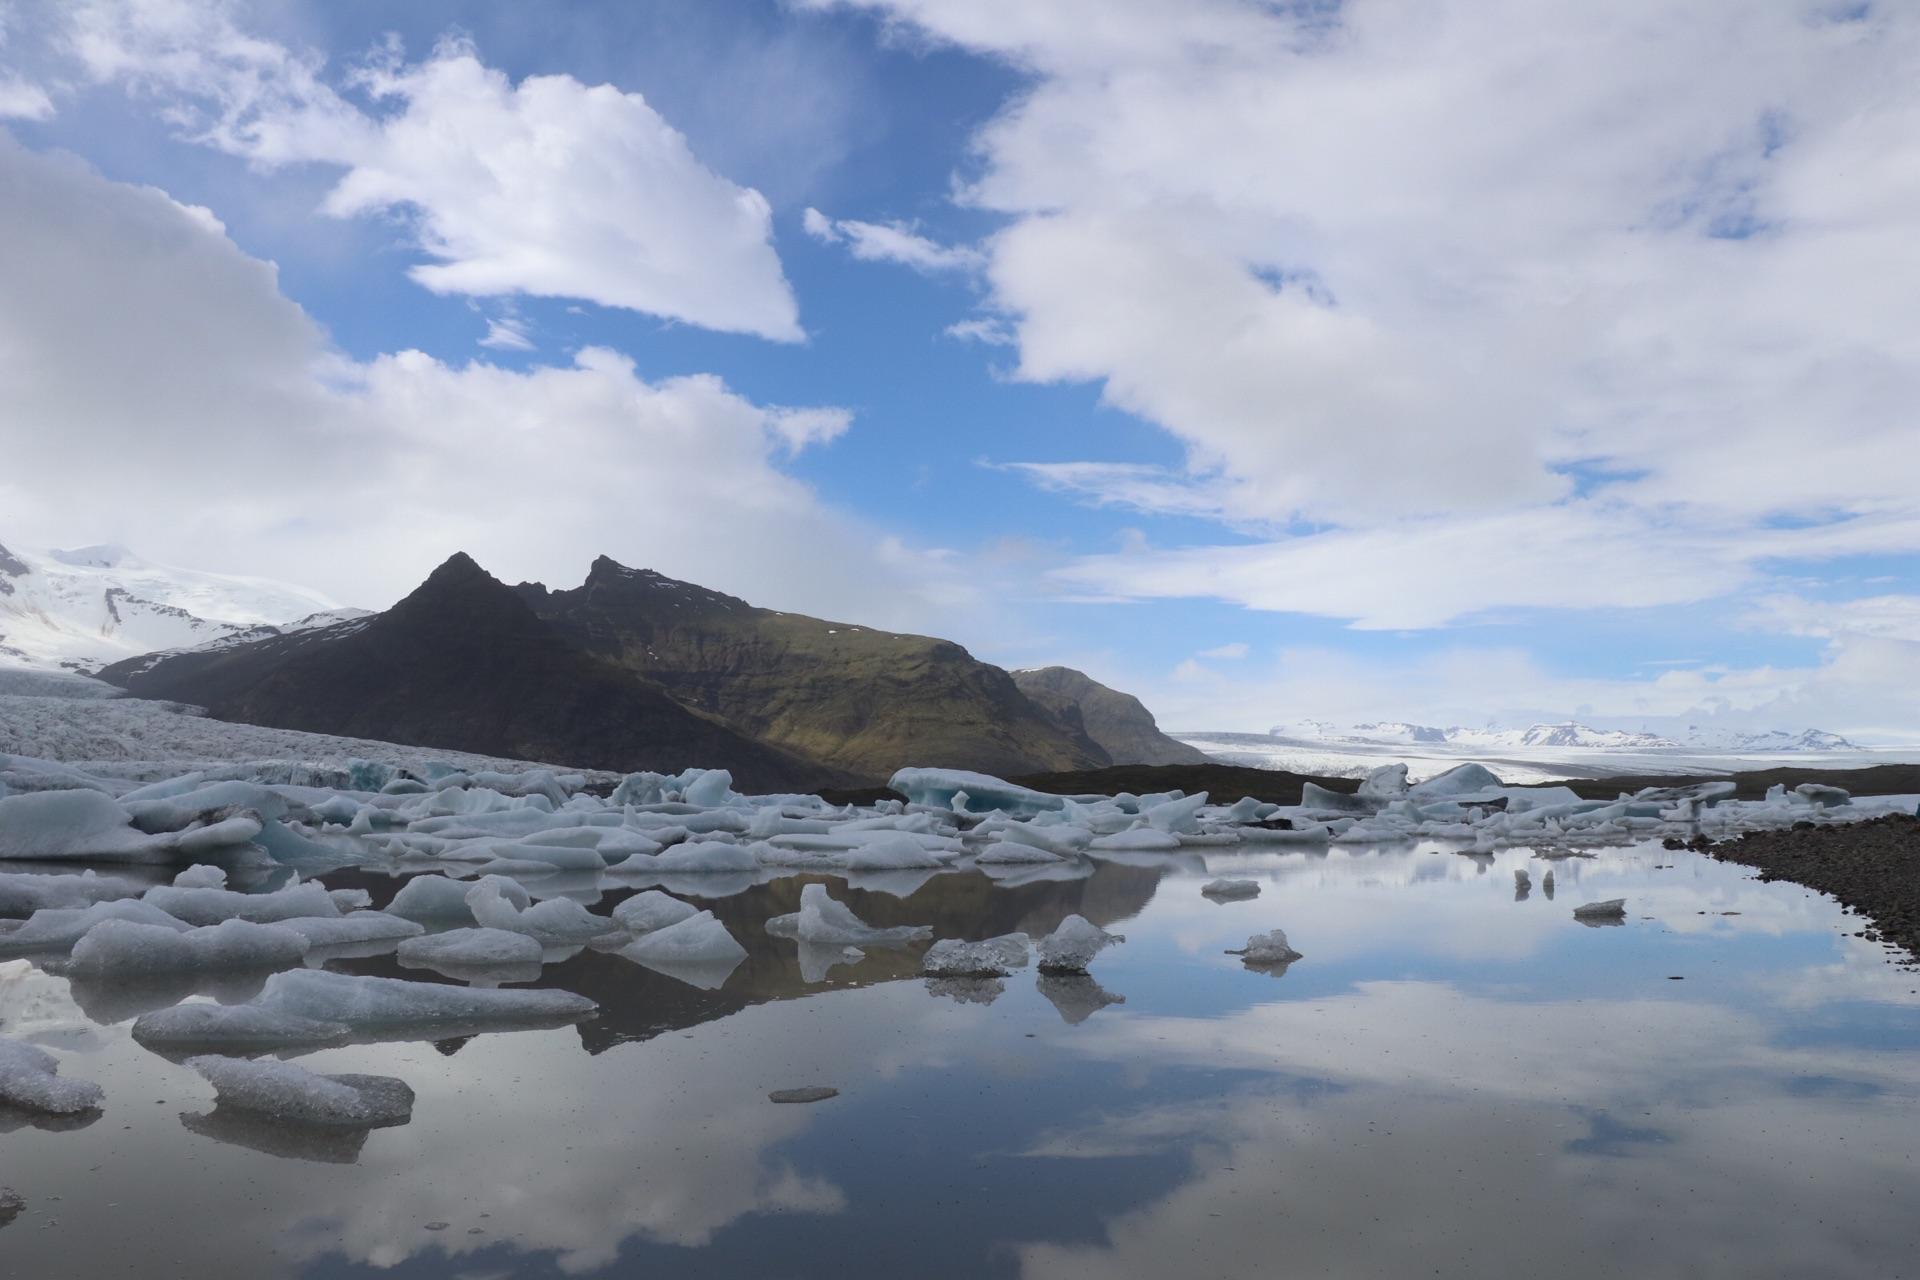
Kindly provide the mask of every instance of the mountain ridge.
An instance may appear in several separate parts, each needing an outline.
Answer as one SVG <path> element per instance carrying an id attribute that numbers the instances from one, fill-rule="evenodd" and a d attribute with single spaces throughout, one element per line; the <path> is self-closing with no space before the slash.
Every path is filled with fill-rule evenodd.
<path id="1" fill-rule="evenodd" d="M 1268 736 L 1306 743 L 1350 743 L 1372 745 L 1446 745 L 1494 750 L 1565 748 L 1604 751 L 1714 750 L 1734 753 L 1859 750 L 1859 746 L 1842 736 L 1817 729 L 1746 731 L 1690 726 L 1679 734 L 1662 734 L 1644 730 L 1598 729 L 1573 720 L 1535 723 L 1525 728 L 1433 726 L 1400 721 L 1371 722 L 1342 726 L 1314 719 L 1273 725 Z"/>

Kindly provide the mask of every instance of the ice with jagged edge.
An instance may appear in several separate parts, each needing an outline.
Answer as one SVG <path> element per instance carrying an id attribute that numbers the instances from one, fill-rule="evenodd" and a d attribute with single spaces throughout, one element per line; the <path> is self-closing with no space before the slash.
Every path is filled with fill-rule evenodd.
<path id="1" fill-rule="evenodd" d="M 0 1102 L 31 1111 L 48 1114 L 67 1115 L 88 1111 L 99 1106 L 104 1096 L 101 1087 L 93 1082 L 60 1074 L 60 1061 L 45 1050 L 8 1037 L 0 1037 Z"/>
<path id="2" fill-rule="evenodd" d="M 769 918 L 765 926 L 767 933 L 816 945 L 869 946 L 898 946 L 929 938 L 932 930 L 925 926 L 875 927 L 861 921 L 847 905 L 831 897 L 823 884 L 809 882 L 802 890 L 800 911 Z"/>
<path id="3" fill-rule="evenodd" d="M 212 1084 L 219 1105 L 298 1124 L 351 1128 L 369 1128 L 402 1125 L 410 1120 L 415 1093 L 404 1081 L 391 1077 L 355 1074 L 323 1075 L 289 1062 L 210 1055 L 190 1057 L 185 1064 Z"/>

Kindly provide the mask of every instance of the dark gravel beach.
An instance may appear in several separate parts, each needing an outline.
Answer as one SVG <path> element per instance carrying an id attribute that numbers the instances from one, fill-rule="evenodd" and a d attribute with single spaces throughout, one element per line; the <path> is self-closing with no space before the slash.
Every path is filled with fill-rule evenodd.
<path id="1" fill-rule="evenodd" d="M 1920 819 L 1898 815 L 1842 826 L 1818 827 L 1806 823 L 1787 830 L 1751 833 L 1734 840 L 1708 846 L 1703 850 L 1716 859 L 1757 867 L 1762 881 L 1788 880 L 1828 894 L 1875 922 L 1863 935 L 1905 948 L 1910 957 L 1920 958 Z"/>

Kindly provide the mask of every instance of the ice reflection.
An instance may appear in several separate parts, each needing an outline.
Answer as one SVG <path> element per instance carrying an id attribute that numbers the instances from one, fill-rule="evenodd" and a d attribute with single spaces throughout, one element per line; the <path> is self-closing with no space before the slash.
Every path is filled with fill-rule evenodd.
<path id="1" fill-rule="evenodd" d="M 195 1075 L 133 1045 L 110 1003 L 40 972 L 0 990 L 0 1034 L 25 1026 L 108 1091 L 102 1122 L 66 1133 L 25 1126 L 4 1134 L 6 1179 L 36 1208 L 60 1196 L 59 1226 L 0 1235 L 0 1273 L 54 1277 L 114 1274 L 163 1258 L 184 1272 L 265 1276 L 695 1275 L 1126 1276 L 1280 1274 L 1898 1274 L 1920 1238 L 1904 1210 L 1920 1193 L 1909 1152 L 1920 1137 L 1920 998 L 1828 901 L 1689 854 L 1637 848 L 1547 864 L 1520 848 L 1477 860 L 1428 846 L 1098 859 L 1069 876 L 829 879 L 833 896 L 877 928 L 930 923 L 937 938 L 1047 933 L 1069 913 L 1127 933 L 1086 975 L 921 980 L 919 945 L 852 952 L 769 936 L 764 921 L 796 910 L 806 877 L 684 877 L 747 952 L 719 976 L 663 974 L 593 948 L 551 961 L 524 980 L 593 997 L 599 1015 L 569 1028 L 328 1048 L 300 1059 L 315 1071 L 393 1074 L 417 1089 L 412 1122 L 400 1129 L 312 1133 L 221 1108 Z M 1223 952 L 1278 926 L 1307 958 L 1263 975 Z M 1570 903 L 1626 897 L 1625 923 L 1591 931 L 1572 919 Z M 816 1082 L 841 1091 L 832 1107 L 778 1107 L 770 1092 Z M 602 911 L 638 886 L 601 876 L 564 891 Z M 1198 888 L 1221 875 L 1259 881 L 1258 899 L 1211 903 Z M 347 972 L 425 978 L 379 955 L 329 962 Z M 389 897 L 396 883 L 348 872 L 337 881 Z M 1566 884 L 1561 906 L 1545 894 L 1548 865 Z"/>

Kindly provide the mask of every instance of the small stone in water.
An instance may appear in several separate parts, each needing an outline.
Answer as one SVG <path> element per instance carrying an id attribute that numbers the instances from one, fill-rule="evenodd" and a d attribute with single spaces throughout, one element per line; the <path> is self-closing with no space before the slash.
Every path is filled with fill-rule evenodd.
<path id="1" fill-rule="evenodd" d="M 838 1096 L 839 1092 L 837 1088 L 821 1086 L 807 1086 L 776 1090 L 769 1093 L 769 1100 L 775 1103 L 786 1103 L 795 1104 L 816 1102 Z"/>

